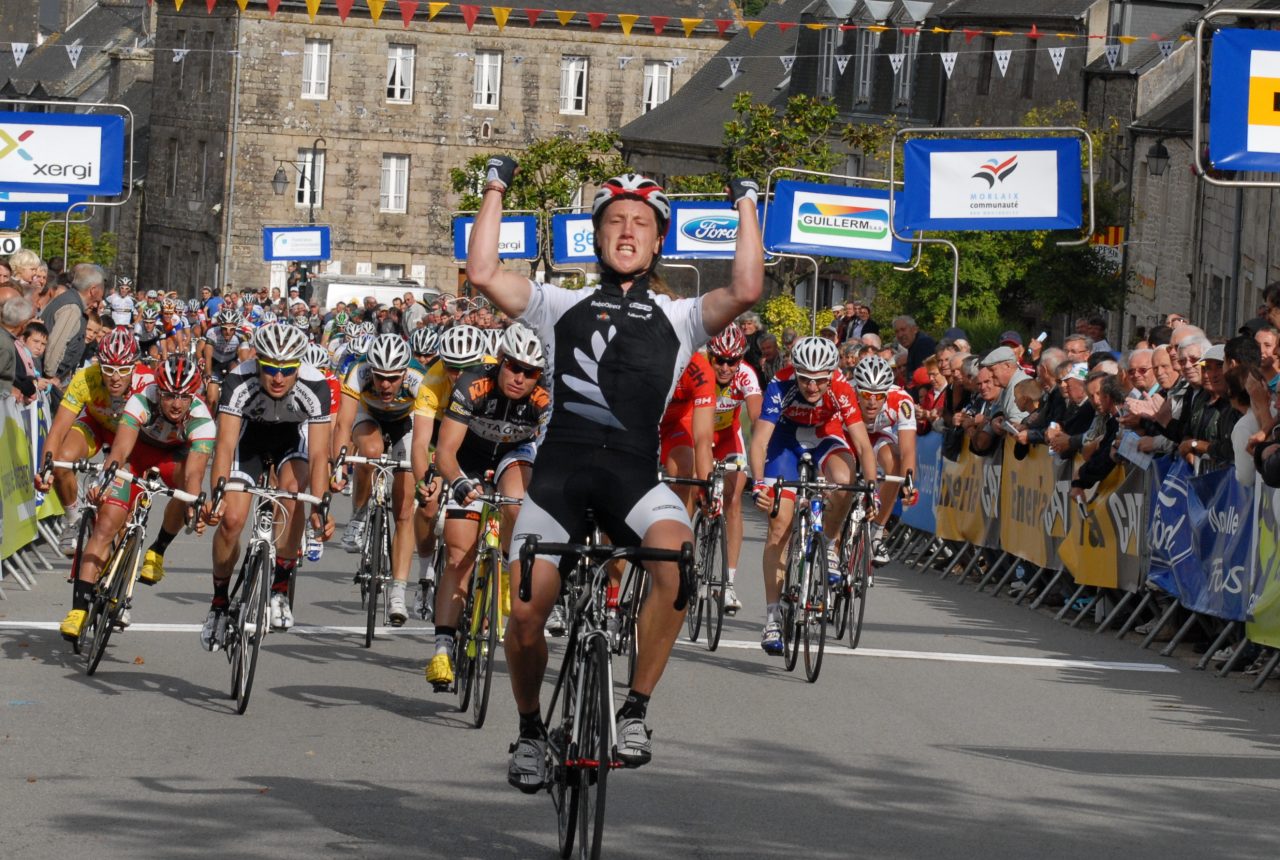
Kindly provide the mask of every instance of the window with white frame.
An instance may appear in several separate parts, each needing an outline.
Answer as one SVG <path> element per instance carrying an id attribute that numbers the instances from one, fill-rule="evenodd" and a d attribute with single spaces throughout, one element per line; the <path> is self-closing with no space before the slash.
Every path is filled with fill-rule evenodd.
<path id="1" fill-rule="evenodd" d="M 314 206 L 321 207 L 323 203 L 323 196 L 325 165 L 325 152 L 312 149 L 299 149 L 296 164 L 298 169 L 295 190 L 295 199 L 296 205 L 304 207 Z"/>
<path id="2" fill-rule="evenodd" d="M 380 212 L 403 213 L 407 211 L 407 196 L 409 161 L 409 155 L 384 154 L 382 158 L 380 202 Z"/>
<path id="3" fill-rule="evenodd" d="M 918 34 L 910 34 L 900 31 L 898 45 L 899 51 L 903 56 L 903 63 L 896 80 L 895 87 L 895 106 L 909 106 L 913 89 L 918 55 L 919 41 Z"/>
<path id="4" fill-rule="evenodd" d="M 376 277 L 387 279 L 399 279 L 404 277 L 404 268 L 403 264 L 382 263 L 375 263 L 375 273 Z"/>
<path id="5" fill-rule="evenodd" d="M 393 44 L 388 46 L 386 88 L 386 101 L 393 103 L 410 104 L 413 100 L 414 67 L 415 59 L 415 47 L 411 45 Z"/>
<path id="6" fill-rule="evenodd" d="M 331 42 L 327 40 L 306 39 L 304 43 L 302 86 L 301 98 L 323 100 L 328 98 Z"/>
<path id="7" fill-rule="evenodd" d="M 176 73 L 173 79 L 177 88 L 181 90 L 184 84 L 186 60 L 174 64 L 176 67 Z M 177 30 L 176 44 L 179 49 L 187 49 L 187 32 L 184 30 Z"/>
<path id="8" fill-rule="evenodd" d="M 561 63 L 560 114 L 586 114 L 586 107 L 588 76 L 588 58 L 580 56 L 563 56 Z"/>
<path id="9" fill-rule="evenodd" d="M 857 50 L 855 61 L 855 104 L 868 104 L 871 100 L 875 54 L 878 42 L 878 34 L 865 28 L 858 29 Z"/>
<path id="10" fill-rule="evenodd" d="M 671 90 L 671 66 L 664 61 L 646 61 L 644 70 L 643 110 L 647 112 L 662 104 L 670 98 Z"/>
<path id="11" fill-rule="evenodd" d="M 473 89 L 473 107 L 479 109 L 498 109 L 500 105 L 500 98 L 502 63 L 503 53 L 494 51 L 477 51 L 475 57 L 475 73 Z"/>
<path id="12" fill-rule="evenodd" d="M 830 97 L 834 94 L 837 77 L 835 58 L 835 51 L 841 31 L 835 27 L 820 30 L 819 35 L 818 95 L 822 97 Z"/>

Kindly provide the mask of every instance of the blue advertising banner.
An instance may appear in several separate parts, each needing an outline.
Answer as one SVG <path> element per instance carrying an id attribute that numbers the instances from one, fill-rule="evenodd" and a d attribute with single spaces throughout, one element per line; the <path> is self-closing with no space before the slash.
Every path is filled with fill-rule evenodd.
<path id="1" fill-rule="evenodd" d="M 540 257 L 537 232 L 537 217 L 532 215 L 502 217 L 499 240 L 499 258 L 529 260 Z M 474 218 L 470 216 L 458 216 L 453 219 L 454 256 L 456 260 L 465 261 Z"/>
<path id="2" fill-rule="evenodd" d="M 917 436 L 916 454 L 917 466 L 915 481 L 919 494 L 919 501 L 913 507 L 902 507 L 900 516 L 903 522 L 910 527 L 932 533 L 936 533 L 935 507 L 942 470 L 942 433 L 932 432 Z"/>
<path id="3" fill-rule="evenodd" d="M 1151 556 L 1148 580 L 1169 595 L 1178 595 L 1178 587 L 1173 571 L 1173 566 L 1194 554 L 1188 508 L 1189 482 L 1193 472 L 1185 462 L 1175 457 L 1161 457 L 1153 461 L 1153 497 L 1148 531 Z"/>
<path id="4" fill-rule="evenodd" d="M 263 227 L 264 261 L 322 261 L 330 259 L 331 248 L 330 237 L 330 230 L 328 226 L 311 225 L 303 227 Z"/>
<path id="5" fill-rule="evenodd" d="M 119 195 L 123 188 L 125 140 L 125 120 L 123 116 L 56 113 L 0 112 L 0 190 L 23 192 L 57 192 L 73 194 L 111 196 Z"/>
<path id="6" fill-rule="evenodd" d="M 589 213 L 567 214 L 554 214 L 551 219 L 552 237 L 552 261 L 557 264 L 592 263 L 598 262 L 594 250 L 594 227 Z"/>
<path id="7" fill-rule="evenodd" d="M 860 188 L 785 180 L 773 185 L 773 196 L 766 206 L 764 244 L 766 251 L 903 263 L 910 260 L 913 248 L 909 243 L 895 239 L 890 228 L 889 194 L 887 190 Z M 899 228 L 900 235 L 911 235 Z"/>
<path id="8" fill-rule="evenodd" d="M 1209 103 L 1209 159 L 1217 169 L 1280 172 L 1280 32 L 1264 30 L 1225 29 L 1214 34 L 1212 41 L 1210 98 Z"/>
<path id="9" fill-rule="evenodd" d="M 902 228 L 913 230 L 971 230 L 982 231 L 1079 229 L 1083 224 L 1081 147 L 1079 138 L 913 139 L 904 143 L 904 189 L 895 199 Z"/>
<path id="10" fill-rule="evenodd" d="M 22 214 L 20 211 L 6 209 L 0 211 L 0 230 L 17 230 L 21 228 Z"/>
<path id="11" fill-rule="evenodd" d="M 80 203 L 88 200 L 88 196 L 80 194 L 75 195 L 21 192 L 0 191 L 0 209 L 7 211 L 19 211 L 65 212 L 72 203 Z"/>

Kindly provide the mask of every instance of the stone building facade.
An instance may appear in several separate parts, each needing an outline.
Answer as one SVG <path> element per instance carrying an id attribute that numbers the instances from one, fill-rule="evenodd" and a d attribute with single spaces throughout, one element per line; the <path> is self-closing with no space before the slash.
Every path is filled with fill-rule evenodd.
<path id="1" fill-rule="evenodd" d="M 311 21 L 301 2 L 284 1 L 273 18 L 261 2 L 251 2 L 245 13 L 161 11 L 157 25 L 151 156 L 141 279 L 187 292 L 214 281 L 248 287 L 283 278 L 284 264 L 263 263 L 262 227 L 306 224 L 309 217 L 332 228 L 332 259 L 318 268 L 331 273 L 412 277 L 438 290 L 455 291 L 462 273 L 452 251 L 451 220 L 458 198 L 449 188 L 449 171 L 477 154 L 498 151 L 517 153 L 531 141 L 555 134 L 616 129 L 645 111 L 646 91 L 654 100 L 678 89 L 723 43 L 712 20 L 730 16 L 729 4 L 686 0 L 653 3 L 626 37 L 610 1 L 559 3 L 559 12 L 577 12 L 566 26 L 549 10 L 530 28 L 521 9 L 500 29 L 489 15 L 489 6 L 470 28 L 453 4 L 427 24 L 425 9 L 407 28 L 391 9 L 377 22 L 354 11 L 343 24 L 330 0 Z M 706 18 L 687 38 L 678 19 L 693 16 Z M 287 181 L 284 195 L 273 194 L 272 180 L 281 169 Z M 671 16 L 661 35 L 650 24 L 649 15 Z M 593 30 L 586 11 L 612 13 Z M 188 50 L 182 63 L 171 62 L 174 49 Z M 309 199 L 307 181 L 314 171 L 315 198 Z"/>

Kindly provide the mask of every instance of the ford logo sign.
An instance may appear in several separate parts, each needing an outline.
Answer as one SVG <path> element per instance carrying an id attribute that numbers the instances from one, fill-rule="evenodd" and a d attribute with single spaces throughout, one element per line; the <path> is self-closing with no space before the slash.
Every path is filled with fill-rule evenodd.
<path id="1" fill-rule="evenodd" d="M 731 243 L 736 241 L 738 226 L 738 218 L 734 216 L 706 216 L 691 220 L 682 225 L 681 232 L 688 238 L 702 242 L 719 243 Z"/>

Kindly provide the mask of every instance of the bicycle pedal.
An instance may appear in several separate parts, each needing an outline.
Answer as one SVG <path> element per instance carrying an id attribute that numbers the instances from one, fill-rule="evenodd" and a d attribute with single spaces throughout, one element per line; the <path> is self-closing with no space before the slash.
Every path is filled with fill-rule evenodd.
<path id="1" fill-rule="evenodd" d="M 438 693 L 450 693 L 454 692 L 453 684 L 448 682 L 432 682 L 433 692 Z"/>

